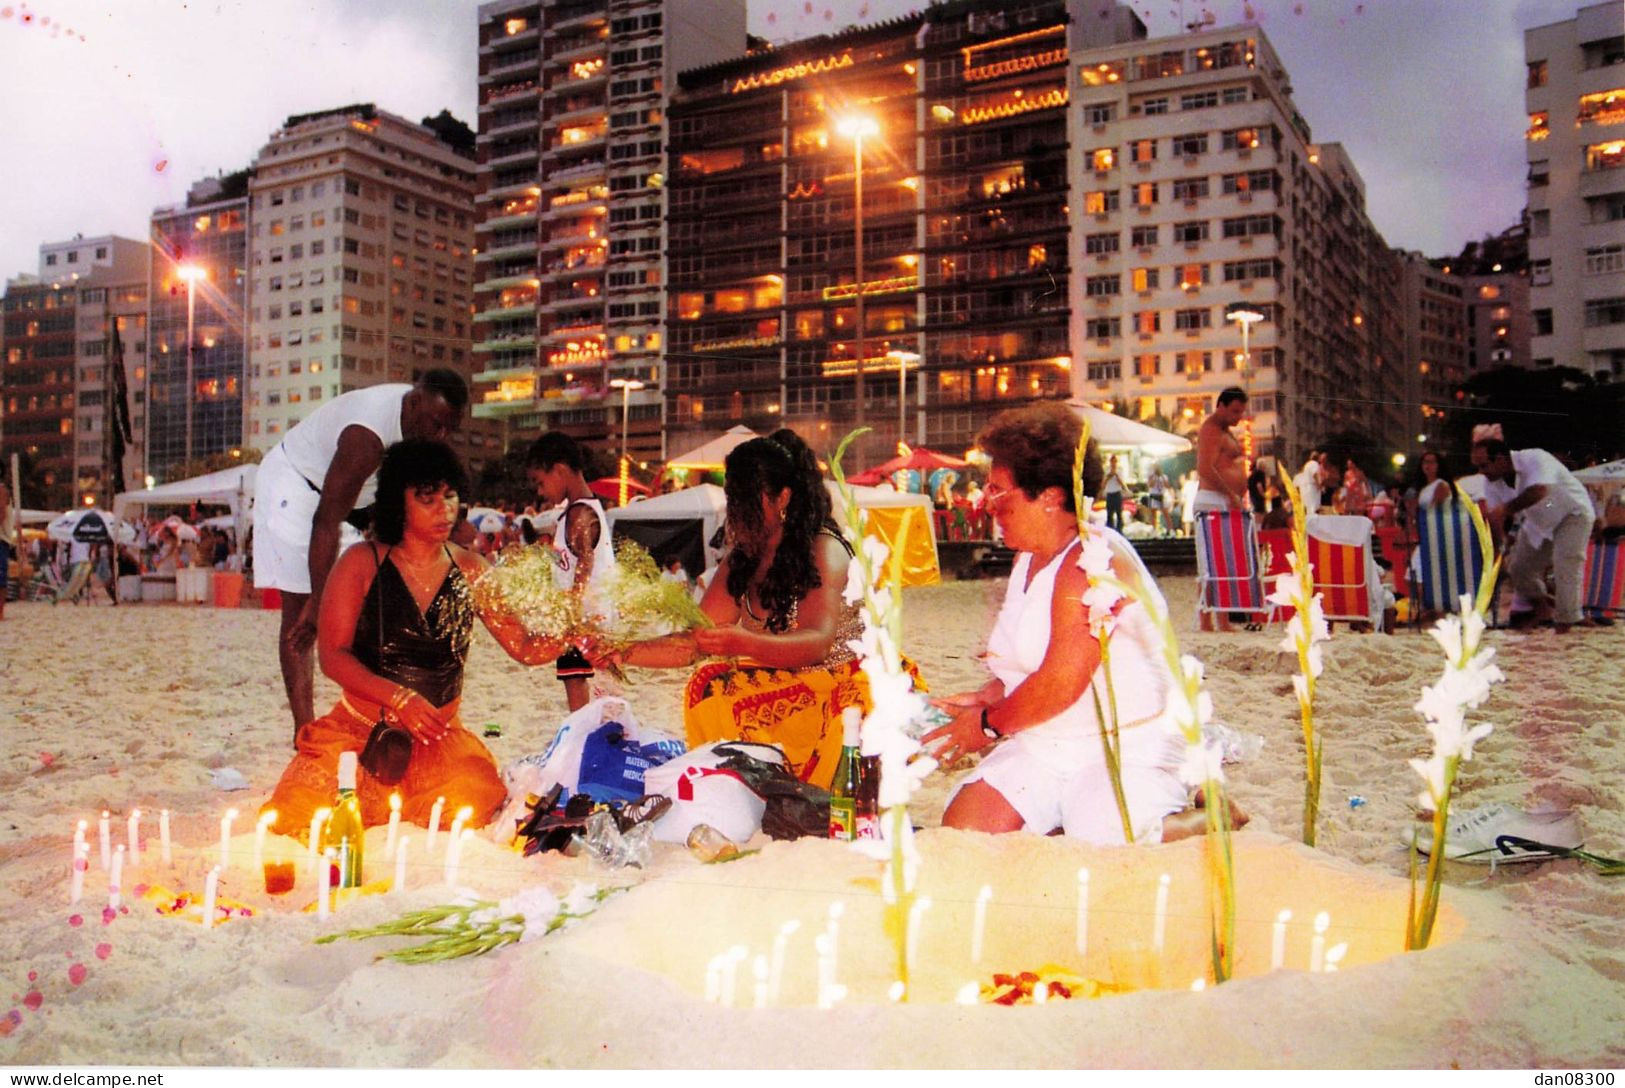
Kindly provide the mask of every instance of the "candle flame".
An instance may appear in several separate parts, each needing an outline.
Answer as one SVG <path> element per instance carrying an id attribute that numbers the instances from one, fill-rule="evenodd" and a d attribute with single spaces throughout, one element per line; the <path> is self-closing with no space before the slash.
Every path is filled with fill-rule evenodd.
<path id="1" fill-rule="evenodd" d="M 399 792 L 394 792 L 390 794 L 389 803 L 392 812 L 400 812 L 402 805 L 402 800 Z"/>
<path id="2" fill-rule="evenodd" d="M 268 828 L 275 823 L 278 817 L 276 810 L 272 809 L 267 809 L 261 813 L 258 823 L 259 827 L 264 828 Z"/>
<path id="3" fill-rule="evenodd" d="M 1329 927 L 1330 920 L 1328 912 L 1322 911 L 1317 914 L 1314 920 L 1314 930 L 1317 935 L 1323 935 Z"/>

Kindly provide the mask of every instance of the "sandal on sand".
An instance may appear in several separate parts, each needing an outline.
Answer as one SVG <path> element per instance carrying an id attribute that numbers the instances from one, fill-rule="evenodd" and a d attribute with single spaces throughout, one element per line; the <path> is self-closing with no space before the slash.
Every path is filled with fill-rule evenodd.
<path id="1" fill-rule="evenodd" d="M 1445 854 L 1447 860 L 1481 864 L 1492 864 L 1547 860 L 1563 857 L 1584 844 L 1573 812 L 1544 809 L 1526 812 L 1508 804 L 1497 803 L 1462 812 L 1448 827 Z M 1420 853 L 1430 854 L 1434 837 L 1431 824 L 1416 828 L 1415 847 Z M 1406 847 L 1412 845 L 1407 835 Z"/>

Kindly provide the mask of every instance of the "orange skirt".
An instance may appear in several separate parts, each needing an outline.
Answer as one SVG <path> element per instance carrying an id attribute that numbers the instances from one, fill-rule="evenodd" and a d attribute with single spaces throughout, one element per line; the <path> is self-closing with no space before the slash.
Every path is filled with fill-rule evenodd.
<path id="1" fill-rule="evenodd" d="M 447 737 L 432 745 L 415 743 L 406 776 L 394 786 L 385 786 L 363 771 L 358 774 L 357 792 L 365 826 L 386 825 L 390 816 L 389 795 L 400 793 L 402 821 L 427 828 L 436 798 L 443 798 L 442 827 L 448 826 L 459 810 L 466 806 L 474 813 L 467 826 L 482 827 L 496 814 L 507 794 L 493 757 L 480 740 L 463 728 L 455 713 Z M 273 794 L 261 811 L 276 810 L 274 832 L 304 840 L 316 809 L 331 806 L 337 790 L 336 768 L 340 752 L 362 750 L 377 719 L 374 704 L 353 698 L 349 704 L 342 700 L 327 714 L 308 723 L 298 731 L 295 756 L 286 767 Z"/>

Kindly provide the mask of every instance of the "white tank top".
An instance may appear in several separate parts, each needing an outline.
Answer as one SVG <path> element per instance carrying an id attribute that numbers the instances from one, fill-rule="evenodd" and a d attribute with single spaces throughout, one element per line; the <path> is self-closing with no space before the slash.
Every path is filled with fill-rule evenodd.
<path id="1" fill-rule="evenodd" d="M 411 384 L 390 383 L 352 391 L 326 403 L 287 432 L 280 444 L 284 456 L 299 475 L 319 490 L 337 451 L 340 435 L 348 426 L 357 425 L 375 433 L 386 448 L 402 439 L 401 420 L 402 400 L 412 388 Z M 365 481 L 356 502 L 357 508 L 371 505 L 376 489 L 375 473 Z"/>
<path id="2" fill-rule="evenodd" d="M 554 528 L 553 545 L 555 556 L 555 585 L 562 589 L 574 587 L 580 562 L 567 545 L 567 515 L 572 507 L 579 506 L 589 507 L 596 514 L 601 536 L 592 552 L 592 572 L 589 583 L 584 592 L 585 602 L 591 611 L 611 619 L 613 611 L 605 595 L 607 589 L 613 582 L 616 569 L 611 530 L 601 503 L 594 498 L 571 501 L 561 511 Z"/>

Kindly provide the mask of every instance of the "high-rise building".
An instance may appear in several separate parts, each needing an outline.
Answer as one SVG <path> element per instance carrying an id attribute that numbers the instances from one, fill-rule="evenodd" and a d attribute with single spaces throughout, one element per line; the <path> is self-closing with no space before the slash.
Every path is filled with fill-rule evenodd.
<path id="1" fill-rule="evenodd" d="M 1530 276 L 1533 328 L 1530 348 L 1534 367 L 1566 366 L 1616 378 L 1625 376 L 1625 128 L 1625 7 L 1612 0 L 1578 9 L 1576 18 L 1525 31 Z"/>
<path id="2" fill-rule="evenodd" d="M 388 382 L 410 382 L 426 370 L 443 366 L 470 377 L 474 163 L 440 132 L 365 104 L 289 117 L 256 156 L 249 185 L 252 213 L 248 251 L 252 271 L 246 444 L 268 450 L 292 426 L 329 399 L 355 389 Z M 477 466 L 488 452 L 486 429 L 475 425 L 453 440 Z"/>
<path id="3" fill-rule="evenodd" d="M 128 262 L 144 257 L 145 247 L 141 241 L 110 235 L 86 238 L 81 234 L 68 241 L 42 244 L 40 248 L 39 276 L 42 281 L 62 283 L 85 277 L 95 271 L 128 266 Z"/>
<path id="4" fill-rule="evenodd" d="M 123 245 L 119 258 L 80 277 L 77 307 L 77 356 L 75 376 L 75 405 L 74 481 L 79 497 L 92 496 L 111 509 L 115 491 L 140 487 L 145 461 L 145 401 L 148 246 L 119 238 Z M 127 442 L 121 428 L 115 439 L 114 430 L 120 410 L 127 412 L 130 434 Z"/>
<path id="5" fill-rule="evenodd" d="M 1455 391 L 1469 377 L 1467 331 L 1468 293 L 1465 279 L 1416 252 L 1399 252 L 1404 310 L 1404 345 L 1406 422 L 1411 432 L 1395 452 L 1406 453 L 1442 439 L 1448 416 L 1455 403 Z"/>
<path id="6" fill-rule="evenodd" d="M 624 424 L 633 457 L 660 457 L 665 305 L 664 255 L 666 100 L 675 72 L 745 51 L 745 0 L 499 0 L 479 7 L 479 138 L 481 181 L 475 292 L 476 417 L 501 421 L 504 445 L 524 441 L 542 429 L 561 429 L 599 447 L 618 449 Z"/>
<path id="7" fill-rule="evenodd" d="M 0 459 L 8 464 L 11 453 L 23 454 L 31 468 L 23 488 L 39 487 L 27 495 L 26 502 L 63 510 L 74 501 L 73 450 L 77 283 L 44 281 L 30 274 L 9 279 L 1 306 L 0 349 L 4 354 L 3 376 L 0 380 L 4 411 L 0 419 Z M 22 506 L 25 497 L 17 495 L 13 500 Z"/>
<path id="8" fill-rule="evenodd" d="M 241 448 L 244 441 L 244 397 L 249 278 L 247 243 L 249 218 L 248 174 L 240 172 L 194 184 L 184 205 L 155 210 L 151 223 L 152 239 L 148 277 L 147 366 L 145 391 L 146 474 L 167 483 L 199 469 L 205 460 Z"/>
<path id="9" fill-rule="evenodd" d="M 1530 368 L 1531 322 L 1527 225 L 1521 222 L 1498 234 L 1468 243 L 1457 257 L 1435 262 L 1446 272 L 1462 278 L 1466 296 L 1467 377 L 1504 367 Z"/>
<path id="10" fill-rule="evenodd" d="M 1239 385 L 1250 394 L 1253 448 L 1297 459 L 1309 446 L 1334 436 L 1364 434 L 1376 449 L 1405 449 L 1402 313 L 1396 263 L 1366 213 L 1364 183 L 1340 144 L 1317 142 L 1292 100 L 1289 74 L 1259 27 L 1245 25 L 1083 51 L 1074 55 L 1071 277 L 1073 385 L 1080 397 L 1188 431 L 1211 411 L 1222 388 Z M 1242 313 L 1249 316 L 1248 360 L 1243 358 Z"/>

